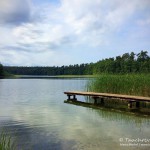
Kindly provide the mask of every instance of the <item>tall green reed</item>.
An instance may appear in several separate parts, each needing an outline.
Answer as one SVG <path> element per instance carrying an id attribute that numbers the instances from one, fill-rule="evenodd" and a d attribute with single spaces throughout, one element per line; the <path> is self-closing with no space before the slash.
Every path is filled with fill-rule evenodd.
<path id="1" fill-rule="evenodd" d="M 89 81 L 88 86 L 88 91 L 98 92 L 107 93 L 125 94 L 131 95 L 146 96 L 150 96 L 150 75 L 148 74 L 135 74 L 119 75 L 115 75 L 103 74 L 105 75 L 100 75 L 95 79 L 91 81 Z"/>
<path id="2" fill-rule="evenodd" d="M 14 143 L 13 143 L 10 135 L 6 134 L 6 132 L 2 131 L 0 134 L 0 150 L 15 150 L 15 146 Z"/>

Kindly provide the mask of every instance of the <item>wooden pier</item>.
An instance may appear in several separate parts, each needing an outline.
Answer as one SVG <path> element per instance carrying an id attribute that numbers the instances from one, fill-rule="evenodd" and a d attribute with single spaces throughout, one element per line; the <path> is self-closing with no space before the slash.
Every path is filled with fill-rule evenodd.
<path id="1" fill-rule="evenodd" d="M 150 97 L 137 96 L 127 95 L 116 94 L 104 93 L 87 92 L 73 91 L 71 92 L 64 92 L 64 95 L 65 93 L 68 97 L 67 101 L 71 101 L 73 102 L 77 101 L 77 100 L 76 96 L 79 95 L 92 97 L 94 100 L 94 105 L 97 105 L 98 101 L 99 100 L 101 104 L 104 104 L 105 103 L 105 99 L 116 99 L 123 100 L 127 101 L 128 105 L 128 108 L 132 108 L 134 102 L 137 109 L 138 108 L 140 107 L 140 102 L 150 102 Z"/>

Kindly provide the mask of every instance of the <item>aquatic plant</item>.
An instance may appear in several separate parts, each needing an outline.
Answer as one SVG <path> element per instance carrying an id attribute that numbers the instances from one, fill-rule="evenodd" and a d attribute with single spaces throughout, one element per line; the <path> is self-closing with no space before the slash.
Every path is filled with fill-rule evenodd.
<path id="1" fill-rule="evenodd" d="M 15 150 L 15 147 L 12 141 L 11 136 L 7 135 L 6 132 L 5 133 L 4 131 L 0 133 L 0 150 Z"/>
<path id="2" fill-rule="evenodd" d="M 132 74 L 122 75 L 102 74 L 104 75 L 99 75 L 96 79 L 92 80 L 89 81 L 88 86 L 88 91 L 98 92 L 107 93 L 125 94 L 131 95 L 146 96 L 150 97 L 150 75 L 148 74 Z"/>

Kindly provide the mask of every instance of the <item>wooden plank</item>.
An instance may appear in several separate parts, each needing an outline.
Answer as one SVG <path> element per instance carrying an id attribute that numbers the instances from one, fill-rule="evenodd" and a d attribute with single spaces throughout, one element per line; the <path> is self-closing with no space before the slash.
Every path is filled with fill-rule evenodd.
<path id="1" fill-rule="evenodd" d="M 113 98 L 117 98 L 126 100 L 130 100 L 143 101 L 150 102 L 150 97 L 137 96 L 127 95 L 115 94 L 107 93 L 103 93 L 89 92 L 74 91 L 70 91 L 68 92 L 64 92 L 64 94 L 71 95 L 79 95 L 97 97 Z"/>

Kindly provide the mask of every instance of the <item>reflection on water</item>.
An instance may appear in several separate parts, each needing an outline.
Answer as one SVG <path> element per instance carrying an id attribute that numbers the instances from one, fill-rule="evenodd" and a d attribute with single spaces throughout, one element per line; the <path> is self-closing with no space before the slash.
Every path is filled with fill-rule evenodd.
<path id="1" fill-rule="evenodd" d="M 140 103 L 140 107 L 138 108 L 136 107 L 136 103 L 134 103 L 132 104 L 132 108 L 129 109 L 128 106 L 128 102 L 127 100 L 113 99 L 106 98 L 105 97 L 104 102 L 102 105 L 101 100 L 99 97 L 97 100 L 97 104 L 95 105 L 93 105 L 94 101 L 95 100 L 91 97 L 87 96 L 84 101 L 81 101 L 84 103 L 80 103 L 80 101 L 79 101 L 75 103 L 71 103 L 74 104 L 79 105 L 87 107 L 97 108 L 100 109 L 104 109 L 108 108 L 108 110 L 110 110 L 123 111 L 127 113 L 127 112 L 131 114 L 134 113 L 136 115 L 142 115 L 149 116 L 150 114 L 150 103 L 148 102 L 138 102 Z M 88 105 L 89 103 L 89 107 Z"/>
<path id="2" fill-rule="evenodd" d="M 8 120 L 6 121 L 1 122 L 1 130 L 9 132 L 9 135 L 13 138 L 18 149 L 25 149 L 30 150 L 28 149 L 33 149 L 37 150 L 38 149 L 43 150 L 48 149 L 54 149 L 59 150 L 64 149 L 71 149 L 75 143 L 75 142 L 71 140 L 67 140 L 59 139 L 59 137 L 57 137 L 56 131 L 55 133 L 51 132 L 48 132 L 43 129 L 43 127 L 34 126 L 34 127 L 27 125 L 23 122 L 19 122 Z"/>
<path id="3" fill-rule="evenodd" d="M 13 138 L 17 144 L 18 149 L 29 150 L 27 149 L 36 150 L 68 150 L 72 149 L 75 150 L 79 149 L 92 150 L 96 150 L 103 149 L 101 150 L 113 149 L 117 150 L 124 149 L 141 149 L 141 147 L 129 146 L 131 147 L 121 147 L 119 139 L 122 138 L 146 138 L 150 139 L 150 132 L 149 128 L 150 124 L 150 118 L 142 116 L 130 115 L 122 112 L 118 112 L 106 110 L 99 110 L 71 105 L 63 103 L 67 96 L 63 94 L 64 91 L 68 91 L 77 90 L 84 91 L 87 80 L 77 79 L 66 80 L 62 79 L 53 80 L 51 79 L 2 79 L 0 82 L 0 129 L 8 132 Z M 146 149 L 149 147 L 142 147 L 142 149 Z M 80 97 L 80 100 L 85 99 L 82 97 Z"/>

